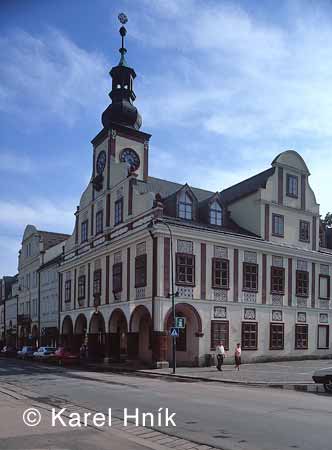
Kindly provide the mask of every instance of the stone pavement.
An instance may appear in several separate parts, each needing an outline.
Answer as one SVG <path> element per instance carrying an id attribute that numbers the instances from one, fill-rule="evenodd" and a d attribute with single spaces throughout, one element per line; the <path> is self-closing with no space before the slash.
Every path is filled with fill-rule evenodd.
<path id="1" fill-rule="evenodd" d="M 36 391 L 29 391 L 9 383 L 3 382 L 0 385 L 0 450 L 131 450 L 168 450 L 175 448 L 182 450 L 220 450 L 220 447 L 213 447 L 167 434 L 158 430 L 129 423 L 125 426 L 122 419 L 112 418 L 111 427 L 100 428 L 94 425 L 90 419 L 87 426 L 83 426 L 72 428 L 68 426 L 71 413 L 78 413 L 82 418 L 85 413 L 94 414 L 98 411 L 88 409 L 79 405 L 75 405 L 65 401 L 59 403 L 59 399 L 41 398 Z M 40 416 L 40 422 L 35 426 L 29 426 L 22 420 L 26 410 L 33 408 Z M 66 407 L 66 412 L 61 415 L 66 424 L 66 428 L 58 422 L 56 426 L 52 427 L 52 417 L 51 410 L 55 407 L 57 412 Z"/>
<path id="2" fill-rule="evenodd" d="M 286 361 L 265 363 L 247 364 L 242 364 L 239 371 L 235 370 L 233 365 L 224 364 L 222 372 L 217 371 L 215 367 L 180 367 L 176 369 L 176 375 L 181 378 L 194 379 L 205 381 L 219 381 L 232 383 L 251 384 L 274 384 L 279 385 L 310 384 L 314 383 L 312 379 L 312 375 L 315 370 L 326 367 L 332 367 L 332 360 L 325 360 Z M 140 373 L 163 376 L 167 376 L 171 375 L 172 369 L 155 369 L 153 370 L 139 370 Z"/>

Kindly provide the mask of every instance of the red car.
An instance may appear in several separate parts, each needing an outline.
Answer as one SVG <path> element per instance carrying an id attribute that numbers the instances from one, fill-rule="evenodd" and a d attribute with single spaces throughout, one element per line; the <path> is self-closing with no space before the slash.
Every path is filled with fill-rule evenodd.
<path id="1" fill-rule="evenodd" d="M 60 347 L 56 350 L 55 354 L 55 358 L 57 362 L 58 360 L 59 365 L 73 363 L 73 364 L 81 362 L 80 361 L 80 357 L 79 353 L 72 352 L 70 348 Z"/>

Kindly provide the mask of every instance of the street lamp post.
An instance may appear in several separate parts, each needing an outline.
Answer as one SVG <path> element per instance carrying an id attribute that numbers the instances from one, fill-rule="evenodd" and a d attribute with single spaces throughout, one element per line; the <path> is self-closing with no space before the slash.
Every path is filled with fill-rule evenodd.
<path id="1" fill-rule="evenodd" d="M 176 312 L 175 303 L 174 280 L 174 269 L 173 246 L 173 236 L 172 231 L 168 223 L 161 219 L 157 218 L 151 220 L 148 226 L 149 232 L 153 238 L 153 234 L 152 234 L 155 224 L 160 223 L 166 226 L 168 230 L 170 237 L 170 242 L 171 264 L 171 289 L 172 311 L 172 325 L 174 329 L 176 326 Z M 176 336 L 172 336 L 172 373 L 175 374 L 176 372 Z"/>

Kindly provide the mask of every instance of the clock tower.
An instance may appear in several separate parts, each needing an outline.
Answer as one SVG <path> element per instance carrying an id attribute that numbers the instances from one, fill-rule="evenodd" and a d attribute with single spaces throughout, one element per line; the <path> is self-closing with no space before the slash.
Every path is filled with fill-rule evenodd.
<path id="1" fill-rule="evenodd" d="M 112 81 L 112 89 L 109 95 L 111 100 L 111 103 L 102 114 L 102 120 L 103 130 L 91 141 L 94 147 L 93 176 L 93 184 L 95 190 L 110 189 L 112 183 L 110 179 L 110 164 L 112 160 L 118 163 L 127 163 L 128 175 L 135 175 L 138 179 L 147 180 L 148 174 L 148 148 L 151 135 L 140 131 L 142 123 L 142 118 L 134 104 L 136 97 L 134 90 L 134 81 L 136 77 L 135 70 L 127 65 L 126 57 L 125 38 L 127 31 L 124 25 L 128 19 L 124 14 L 120 14 L 119 19 L 122 25 L 119 31 L 121 36 L 120 60 L 118 64 L 110 70 L 110 74 Z"/>

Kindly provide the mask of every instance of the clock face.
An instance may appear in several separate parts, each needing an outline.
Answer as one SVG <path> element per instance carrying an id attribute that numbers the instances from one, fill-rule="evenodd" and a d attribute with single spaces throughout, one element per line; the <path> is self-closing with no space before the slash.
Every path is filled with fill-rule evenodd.
<path id="1" fill-rule="evenodd" d="M 131 172 L 135 171 L 139 168 L 140 164 L 140 159 L 138 155 L 133 149 L 127 148 L 121 152 L 120 159 L 121 162 L 126 162 L 129 166 Z"/>
<path id="2" fill-rule="evenodd" d="M 103 173 L 106 163 L 106 155 L 105 151 L 101 151 L 98 156 L 96 164 L 96 169 L 98 174 L 100 175 Z"/>

